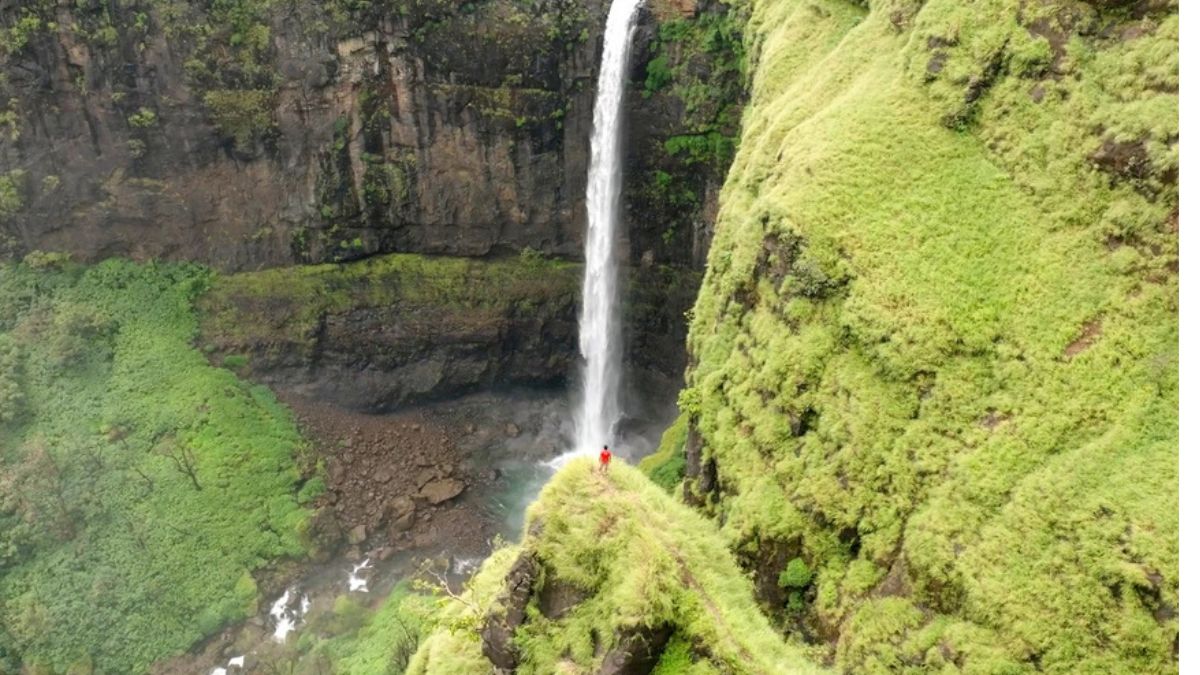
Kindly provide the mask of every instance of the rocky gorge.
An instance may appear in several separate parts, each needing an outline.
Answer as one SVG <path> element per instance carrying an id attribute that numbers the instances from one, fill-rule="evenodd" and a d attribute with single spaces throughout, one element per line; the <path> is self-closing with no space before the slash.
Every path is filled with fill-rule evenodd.
<path id="1" fill-rule="evenodd" d="M 625 97 L 624 234 L 619 240 L 628 388 L 619 452 L 644 461 L 600 474 L 583 458 L 550 477 L 543 463 L 569 443 L 569 385 L 576 379 L 589 129 L 607 4 L 590 0 L 78 0 L 0 0 L 0 672 L 43 673 L 617 673 L 1170 673 L 1179 671 L 1179 15 L 1175 0 L 649 0 L 638 14 Z M 277 640 L 274 607 L 305 613 L 312 613 Z M 358 592 L 380 580 L 396 591 Z"/>

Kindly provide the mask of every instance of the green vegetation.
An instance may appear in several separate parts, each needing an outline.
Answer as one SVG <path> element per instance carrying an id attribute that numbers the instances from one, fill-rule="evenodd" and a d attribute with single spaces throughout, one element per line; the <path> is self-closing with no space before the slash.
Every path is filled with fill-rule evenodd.
<path id="1" fill-rule="evenodd" d="M 24 207 L 24 199 L 22 194 L 27 172 L 21 169 L 14 169 L 0 175 L 0 223 L 4 222 L 17 213 Z"/>
<path id="2" fill-rule="evenodd" d="M 281 268 L 216 277 L 210 289 L 199 301 L 203 319 L 203 333 L 215 348 L 240 350 L 246 344 L 293 345 L 315 345 L 321 316 L 353 308 L 361 310 L 405 303 L 420 311 L 448 315 L 455 312 L 466 319 L 506 307 L 518 312 L 533 308 L 538 302 L 561 299 L 564 292 L 573 298 L 578 282 L 578 264 L 519 256 L 493 261 L 401 254 L 392 254 L 349 263 Z"/>
<path id="3" fill-rule="evenodd" d="M 440 599 L 438 611 L 434 618 L 432 632 L 421 644 L 406 670 L 407 675 L 468 675 L 473 673 L 486 674 L 492 672 L 492 665 L 484 658 L 479 642 L 478 631 L 482 624 L 487 604 L 499 597 L 504 589 L 505 576 L 521 551 L 515 545 L 496 550 L 465 585 L 457 599 L 448 596 Z"/>
<path id="4" fill-rule="evenodd" d="M 518 673 L 594 672 L 619 635 L 665 627 L 675 638 L 662 657 L 658 672 L 797 673 L 816 672 L 803 651 L 783 643 L 754 603 L 750 582 L 740 574 L 715 524 L 671 498 L 639 472 L 617 461 L 608 478 L 596 473 L 593 462 L 582 459 L 568 465 L 554 477 L 528 512 L 523 544 L 496 552 L 473 581 L 463 601 L 448 599 L 439 619 L 441 627 L 423 644 L 408 672 L 414 674 L 491 672 L 490 664 L 480 656 L 478 629 L 488 612 L 505 610 L 502 595 L 505 574 L 522 551 L 532 555 L 540 569 L 533 589 L 540 594 L 552 585 L 576 589 L 581 599 L 557 620 L 544 615 L 536 598 L 527 604 L 525 620 L 514 637 L 521 657 Z"/>
<path id="5" fill-rule="evenodd" d="M 642 96 L 649 97 L 662 90 L 680 99 L 684 105 L 683 126 L 686 132 L 666 140 L 665 151 L 671 156 L 679 156 L 688 164 L 698 163 L 711 165 L 722 172 L 732 159 L 738 128 L 738 118 L 745 82 L 745 55 L 742 34 L 745 18 L 735 3 L 721 4 L 692 18 L 675 19 L 661 23 L 651 49 L 654 56 L 647 65 Z"/>
<path id="6" fill-rule="evenodd" d="M 254 575 L 276 558 L 305 554 L 300 534 L 308 514 L 297 502 L 306 450 L 290 415 L 266 389 L 239 381 L 230 371 L 211 367 L 191 345 L 197 326 L 191 302 L 211 278 L 201 267 L 109 261 L 86 269 L 44 253 L 26 264 L 0 266 L 0 563 L 0 672 L 145 672 L 153 661 L 182 652 L 226 623 L 250 615 L 260 599 Z"/>
<path id="7" fill-rule="evenodd" d="M 640 460 L 638 467 L 653 482 L 669 492 L 683 480 L 686 466 L 685 448 L 688 426 L 688 418 L 682 415 L 663 433 L 658 451 Z"/>
<path id="8" fill-rule="evenodd" d="M 29 3 L 19 9 L 19 13 L 15 13 L 13 19 L 4 26 L 0 26 L 0 61 L 5 60 L 25 49 L 34 37 L 46 28 L 47 21 L 40 15 L 48 9 L 46 1 Z"/>
<path id="9" fill-rule="evenodd" d="M 272 116 L 274 91 L 269 89 L 217 89 L 205 92 L 203 99 L 210 112 L 213 122 L 223 135 L 233 140 L 235 148 L 243 152 L 250 152 L 255 141 L 272 129 L 274 124 Z"/>
<path id="10" fill-rule="evenodd" d="M 1050 2 L 1019 8 L 1005 0 L 871 3 L 871 10 L 846 2 L 752 0 L 748 39 L 755 77 L 739 150 L 723 193 L 721 212 L 688 342 L 694 360 L 684 401 L 720 491 L 705 492 L 705 476 L 690 477 L 683 489 L 705 501 L 744 560 L 758 561 L 770 550 L 800 550 L 780 580 L 790 595 L 790 625 L 830 641 L 830 656 L 845 671 L 1032 672 L 1170 672 L 1176 669 L 1178 587 L 1177 356 L 1177 19 L 1173 5 L 1137 19 L 1085 5 Z"/>
<path id="11" fill-rule="evenodd" d="M 128 122 L 130 126 L 136 129 L 152 127 L 157 124 L 157 115 L 153 110 L 143 107 L 136 112 L 128 117 Z"/>
<path id="12" fill-rule="evenodd" d="M 201 97 L 214 124 L 239 152 L 251 153 L 258 141 L 269 136 L 275 129 L 273 106 L 282 77 L 275 71 L 271 54 L 270 15 L 276 5 L 276 0 L 224 0 L 205 4 L 183 3 L 173 0 L 151 0 L 156 10 L 156 17 L 164 34 L 189 46 L 190 52 L 184 66 L 189 83 Z M 134 14 L 134 29 L 144 31 L 148 21 L 145 14 Z"/>
<path id="13" fill-rule="evenodd" d="M 434 608 L 432 596 L 413 592 L 406 584 L 399 584 L 382 604 L 374 609 L 364 604 L 360 594 L 341 595 L 329 606 L 313 608 L 297 635 L 289 639 L 286 645 L 259 647 L 260 667 L 269 672 L 324 673 L 331 675 L 399 675 L 404 672 L 430 622 Z"/>

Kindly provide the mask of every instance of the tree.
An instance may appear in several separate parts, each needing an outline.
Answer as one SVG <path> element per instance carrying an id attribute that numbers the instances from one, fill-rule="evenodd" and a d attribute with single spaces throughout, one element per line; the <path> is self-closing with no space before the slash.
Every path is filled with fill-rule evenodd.
<path id="1" fill-rule="evenodd" d="M 194 451 L 185 443 L 180 442 L 173 438 L 167 438 L 155 446 L 156 452 L 169 459 L 178 471 L 188 477 L 192 485 L 196 491 L 201 491 L 202 487 L 198 479 L 196 457 Z"/>
<path id="2" fill-rule="evenodd" d="M 0 335 L 0 425 L 11 423 L 19 417 L 23 408 L 24 400 L 24 394 L 21 384 L 21 354 L 15 341 L 6 335 Z"/>
<path id="3" fill-rule="evenodd" d="M 15 466 L 0 473 L 0 494 L 6 495 L 6 502 L 21 519 L 30 526 L 43 529 L 49 534 L 61 540 L 72 540 L 77 534 L 77 513 L 68 499 L 65 478 L 58 463 L 43 441 L 38 439 L 26 444 L 23 456 Z"/>

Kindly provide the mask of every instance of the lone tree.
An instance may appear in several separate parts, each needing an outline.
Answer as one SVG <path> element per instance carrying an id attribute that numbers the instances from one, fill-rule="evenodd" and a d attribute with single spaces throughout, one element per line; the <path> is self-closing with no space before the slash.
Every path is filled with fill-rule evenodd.
<path id="1" fill-rule="evenodd" d="M 180 442 L 173 437 L 167 437 L 156 444 L 155 451 L 159 454 L 170 459 L 177 470 L 188 478 L 196 491 L 200 491 L 203 489 L 198 479 L 196 457 L 194 452 L 186 443 Z"/>

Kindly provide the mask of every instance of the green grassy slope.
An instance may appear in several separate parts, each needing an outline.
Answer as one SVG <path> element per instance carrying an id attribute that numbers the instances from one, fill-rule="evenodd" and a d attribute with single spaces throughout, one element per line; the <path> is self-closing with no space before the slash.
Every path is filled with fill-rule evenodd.
<path id="1" fill-rule="evenodd" d="M 253 613 L 260 598 L 252 573 L 278 557 L 305 555 L 301 532 L 309 514 L 296 498 L 303 481 L 297 461 L 305 448 L 290 415 L 265 388 L 247 385 L 225 370 L 212 367 L 190 343 L 198 327 L 191 300 L 209 279 L 199 267 L 110 261 L 90 268 L 34 269 L 25 265 L 0 266 L 0 535 L 0 672 L 19 672 L 144 673 L 153 661 L 181 652 L 228 621 Z"/>
<path id="2" fill-rule="evenodd" d="M 472 583 L 465 603 L 451 602 L 443 611 L 442 628 L 423 644 L 408 672 L 416 674 L 490 672 L 490 665 L 481 655 L 478 628 L 484 613 L 500 607 L 505 575 L 520 553 L 531 554 L 540 569 L 526 619 L 516 633 L 521 673 L 594 672 L 619 635 L 639 628 L 672 627 L 672 638 L 656 672 L 816 673 L 804 653 L 784 643 L 755 604 L 749 582 L 741 575 L 714 524 L 671 498 L 638 471 L 618 462 L 608 478 L 597 473 L 592 462 L 582 458 L 565 467 L 546 487 L 528 513 L 524 542 L 494 554 Z M 539 597 L 551 587 L 574 589 L 580 599 L 556 620 L 543 613 Z"/>
<path id="3" fill-rule="evenodd" d="M 684 487 L 707 503 L 744 560 L 762 561 L 782 552 L 810 571 L 791 583 L 783 624 L 826 646 L 839 668 L 860 672 L 935 670 L 950 672 L 1162 672 L 1176 669 L 1177 545 L 1177 19 L 1173 2 L 1139 10 L 1060 2 L 930 0 L 926 2 L 751 1 L 752 93 L 689 338 L 693 364 L 682 400 L 720 491 L 699 494 L 700 480 Z"/>

